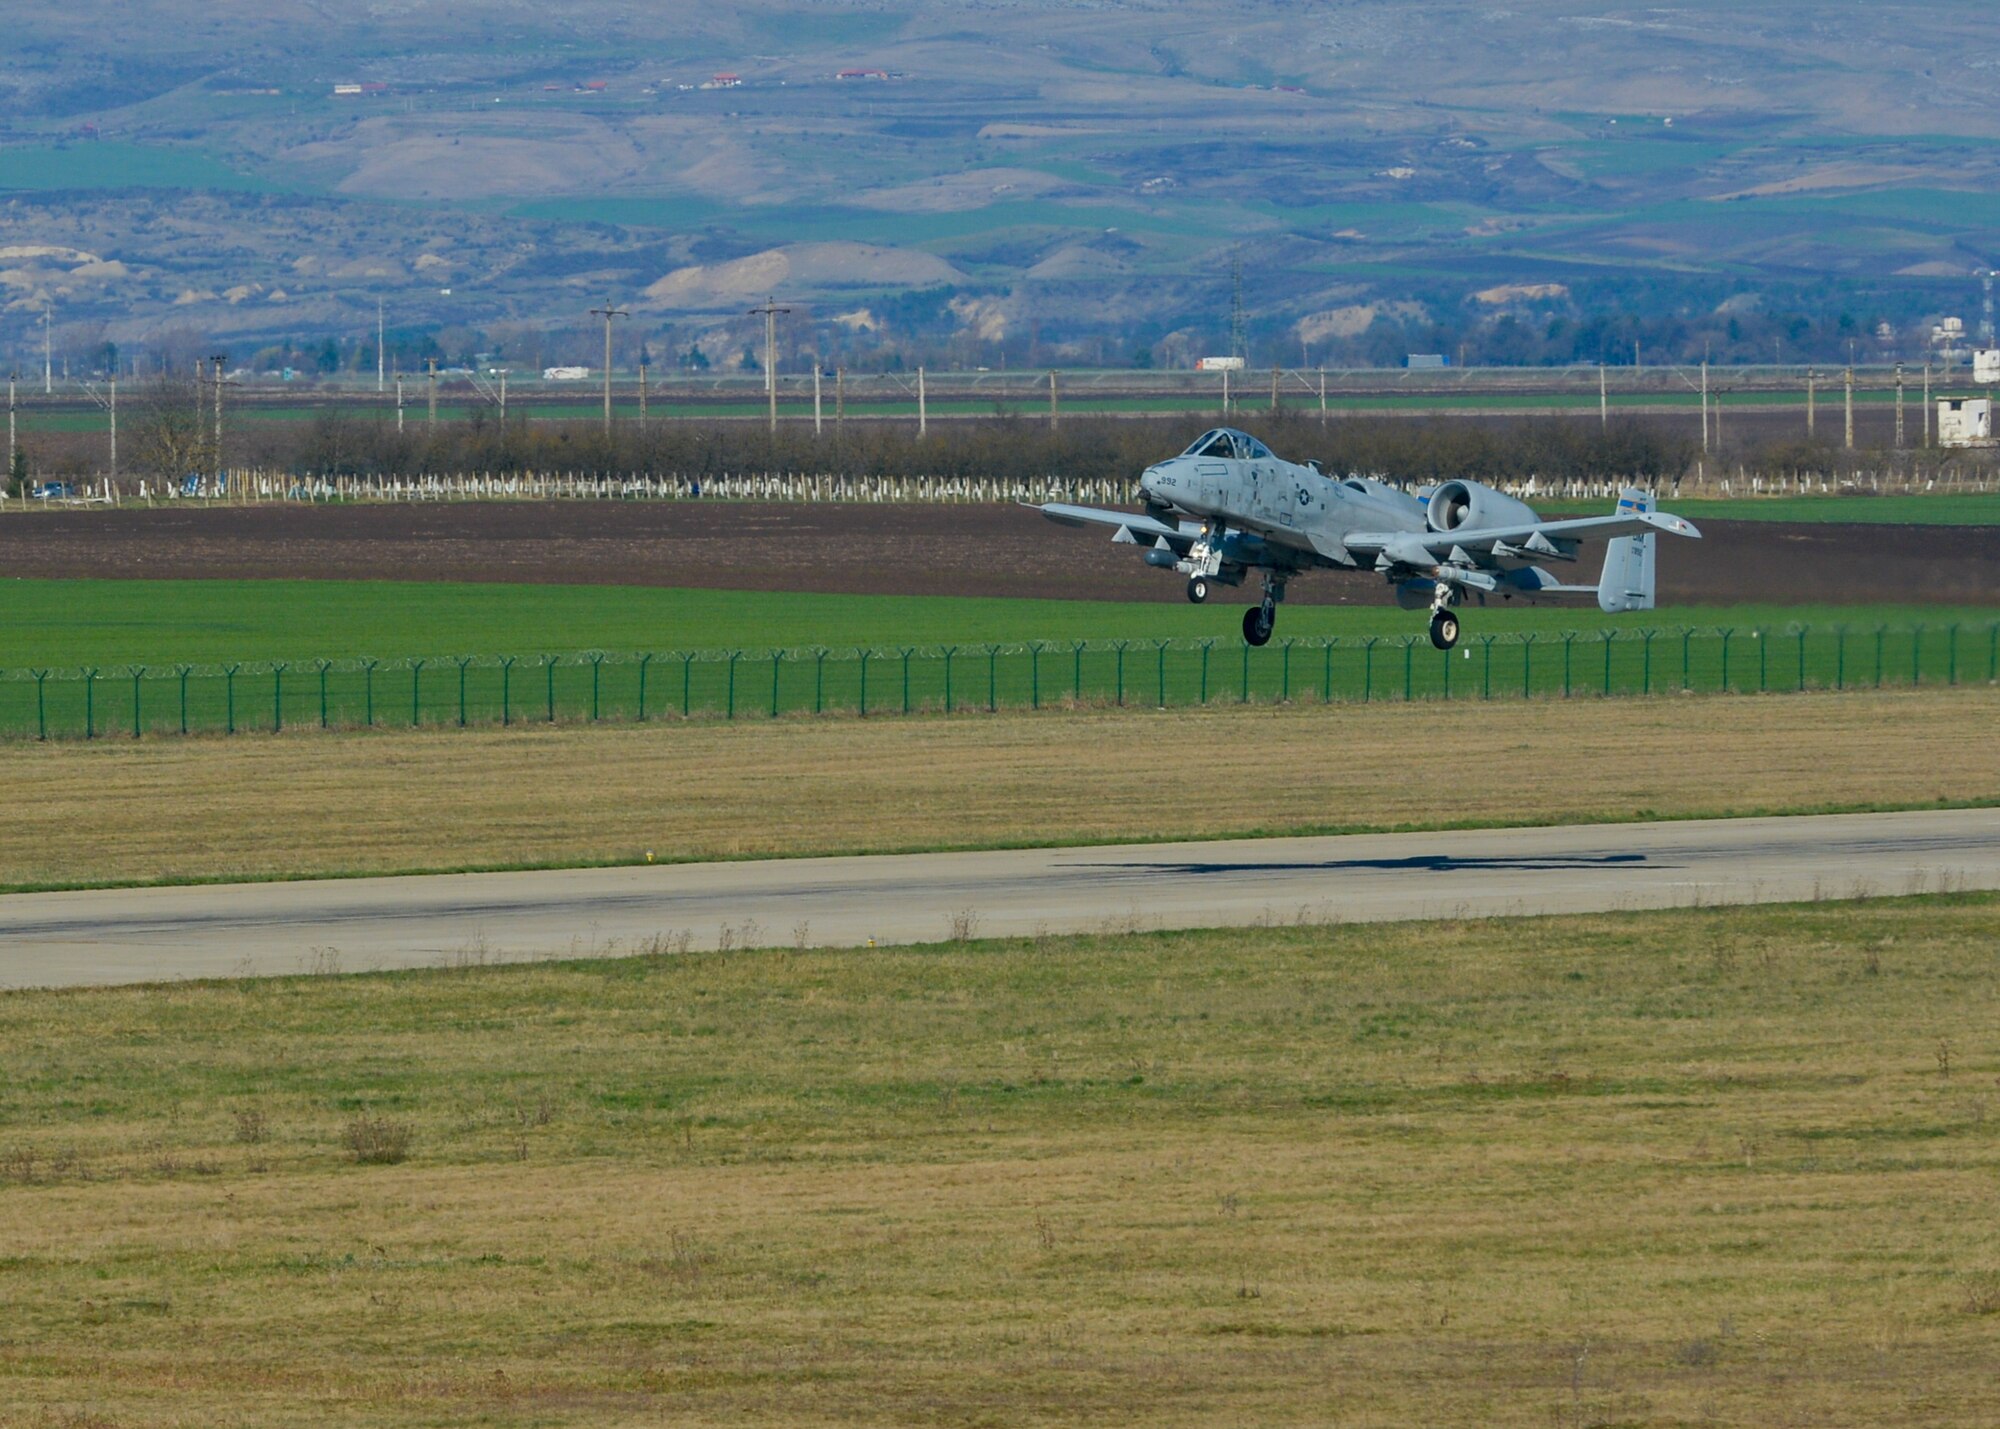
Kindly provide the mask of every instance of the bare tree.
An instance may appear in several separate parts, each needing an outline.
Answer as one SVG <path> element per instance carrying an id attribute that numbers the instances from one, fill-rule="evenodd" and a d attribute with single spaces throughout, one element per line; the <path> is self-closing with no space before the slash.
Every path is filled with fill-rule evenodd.
<path id="1" fill-rule="evenodd" d="M 211 431 L 204 419 L 203 390 L 194 377 L 171 371 L 148 382 L 139 405 L 139 417 L 134 430 L 133 446 L 137 468 L 169 480 L 208 469 L 213 463 Z"/>

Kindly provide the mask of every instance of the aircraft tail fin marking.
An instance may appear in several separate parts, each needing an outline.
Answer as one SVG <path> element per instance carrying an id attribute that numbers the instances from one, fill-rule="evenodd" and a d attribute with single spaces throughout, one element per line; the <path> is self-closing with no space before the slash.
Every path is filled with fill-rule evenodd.
<path id="1" fill-rule="evenodd" d="M 1655 605 L 1657 535 L 1649 533 L 1619 537 L 1608 540 L 1597 592 L 1599 607 L 1608 613 L 1653 609 Z M 1654 511 L 1654 499 L 1650 493 L 1634 488 L 1621 490 L 1616 514 L 1636 516 Z"/>

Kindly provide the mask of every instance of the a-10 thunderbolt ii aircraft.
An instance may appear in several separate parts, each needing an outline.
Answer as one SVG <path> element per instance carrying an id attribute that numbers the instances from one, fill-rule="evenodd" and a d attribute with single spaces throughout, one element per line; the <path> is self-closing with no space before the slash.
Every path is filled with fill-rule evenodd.
<path id="1" fill-rule="evenodd" d="M 1316 568 L 1369 569 L 1385 575 L 1403 609 L 1430 608 L 1430 639 L 1438 649 L 1452 649 L 1460 637 L 1457 609 L 1467 595 L 1594 595 L 1607 613 L 1649 609 L 1654 605 L 1656 532 L 1698 538 L 1696 527 L 1682 518 L 1655 511 L 1650 493 L 1625 488 L 1611 516 L 1544 520 L 1525 504 L 1479 482 L 1455 478 L 1413 496 L 1375 479 L 1326 476 L 1313 461 L 1300 465 L 1278 458 L 1255 436 L 1223 427 L 1205 433 L 1180 455 L 1147 467 L 1139 484 L 1144 514 L 1058 503 L 1041 505 L 1042 514 L 1064 524 L 1114 527 L 1116 543 L 1147 545 L 1145 561 L 1186 575 L 1188 600 L 1204 603 L 1215 585 L 1239 586 L 1252 570 L 1262 578 L 1262 601 L 1244 613 L 1243 636 L 1252 647 L 1268 643 L 1290 578 Z M 1608 540 L 1598 584 L 1564 584 L 1542 566 L 1573 563 L 1584 538 Z"/>

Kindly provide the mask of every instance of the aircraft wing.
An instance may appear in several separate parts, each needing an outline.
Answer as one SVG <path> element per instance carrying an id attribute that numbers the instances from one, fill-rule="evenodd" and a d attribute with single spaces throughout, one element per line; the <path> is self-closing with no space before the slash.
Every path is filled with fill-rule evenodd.
<path id="1" fill-rule="evenodd" d="M 1377 565 L 1470 564 L 1453 559 L 1454 552 L 1531 561 L 1572 559 L 1575 546 L 1584 538 L 1605 539 L 1661 532 L 1699 539 L 1700 532 L 1684 518 L 1654 511 L 1636 510 L 1598 517 L 1573 518 L 1513 526 L 1438 533 L 1426 531 L 1349 533 L 1343 540 L 1349 552 L 1358 557 L 1375 556 Z"/>
<path id="2" fill-rule="evenodd" d="M 1180 554 L 1184 554 L 1200 536 L 1200 527 L 1189 523 L 1173 526 L 1139 513 L 1058 503 L 1047 503 L 1036 508 L 1046 517 L 1061 524 L 1076 526 L 1097 526 L 1115 528 L 1114 541 L 1126 544 L 1153 544 L 1163 541 Z"/>

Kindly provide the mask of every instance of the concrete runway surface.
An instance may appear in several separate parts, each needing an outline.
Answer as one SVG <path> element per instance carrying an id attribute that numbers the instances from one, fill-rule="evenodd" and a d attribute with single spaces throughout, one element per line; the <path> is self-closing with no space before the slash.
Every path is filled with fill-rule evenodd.
<path id="1" fill-rule="evenodd" d="M 2000 887 L 2000 809 L 1226 841 L 26 894 L 0 898 L 0 987 L 100 984 L 616 954 L 677 945 L 834 945 L 933 941 L 967 931 L 979 935 L 1555 913 L 1798 900 Z"/>

